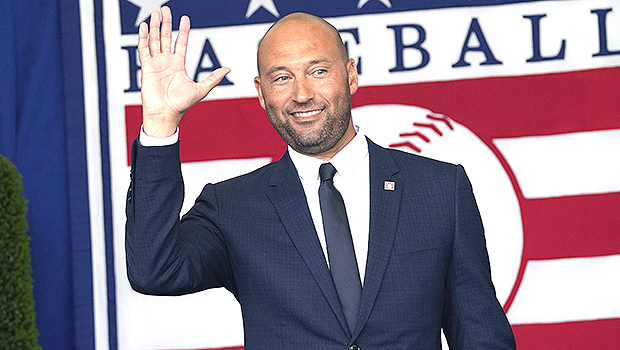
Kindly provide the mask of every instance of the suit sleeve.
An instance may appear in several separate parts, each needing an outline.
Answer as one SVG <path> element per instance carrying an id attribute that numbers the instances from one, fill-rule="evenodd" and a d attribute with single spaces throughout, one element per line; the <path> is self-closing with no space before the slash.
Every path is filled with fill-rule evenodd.
<path id="1" fill-rule="evenodd" d="M 516 349 L 513 333 L 502 308 L 496 297 L 494 287 L 492 283 L 488 256 L 482 223 L 469 180 L 462 166 L 458 165 L 456 169 L 454 213 L 455 213 L 455 230 L 450 263 L 446 283 L 446 296 L 444 308 L 443 322 L 444 332 L 451 349 L 470 349 L 474 350 L 499 349 Z"/>
<path id="2" fill-rule="evenodd" d="M 217 225 L 217 199 L 213 185 L 207 185 L 198 200 L 202 204 L 201 211 L 193 210 L 192 220 L 178 220 L 184 197 L 184 190 L 179 153 L 179 143 L 168 146 L 156 147 L 142 147 L 136 139 L 132 146 L 131 182 L 126 201 L 126 253 L 128 278 L 133 289 L 141 293 L 157 295 L 177 295 L 191 293 L 210 288 L 224 286 L 232 289 L 231 283 L 232 277 L 226 246 Z"/>

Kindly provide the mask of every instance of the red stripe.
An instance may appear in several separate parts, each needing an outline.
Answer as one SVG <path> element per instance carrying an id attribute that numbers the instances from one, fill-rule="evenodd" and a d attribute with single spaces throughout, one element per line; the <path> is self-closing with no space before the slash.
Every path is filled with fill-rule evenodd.
<path id="1" fill-rule="evenodd" d="M 620 254 L 620 235 L 618 229 L 620 222 L 620 193 L 608 193 L 610 194 L 587 195 L 540 199 L 525 199 L 519 194 L 520 207 L 522 212 L 524 239 L 522 259 L 520 269 L 512 291 L 504 306 L 504 310 L 508 311 L 512 304 L 522 281 L 528 260 L 541 260 L 576 257 L 590 257 Z"/>
<path id="2" fill-rule="evenodd" d="M 620 68 L 608 68 L 576 72 L 514 77 L 489 78 L 427 83 L 366 87 L 360 88 L 352 101 L 353 107 L 372 104 L 401 104 L 421 106 L 446 115 L 465 125 L 488 144 L 495 138 L 553 134 L 582 131 L 620 128 L 620 118 L 616 115 L 620 107 L 620 100 L 617 95 L 620 88 Z M 182 120 L 180 128 L 183 140 L 181 157 L 183 162 L 264 157 L 279 158 L 285 148 L 285 144 L 271 126 L 256 98 L 235 99 L 200 102 L 187 112 Z M 130 143 L 138 134 L 141 123 L 141 105 L 125 107 L 126 117 L 128 156 Z"/>
<path id="3" fill-rule="evenodd" d="M 620 67 L 582 71 L 524 76 L 484 78 L 453 81 L 367 87 L 362 88 L 353 96 L 352 103 L 353 107 L 372 104 L 403 104 L 423 107 L 448 116 L 466 126 L 485 141 L 496 138 L 542 135 L 620 128 L 620 119 L 617 114 L 620 109 Z"/>
<path id="4" fill-rule="evenodd" d="M 620 225 L 620 193 L 575 196 L 543 199 L 523 200 L 521 204 L 525 237 L 524 246 L 524 259 L 547 259 L 609 255 L 620 254 L 620 236 L 618 232 Z"/>
<path id="5" fill-rule="evenodd" d="M 550 324 L 514 325 L 513 329 L 519 350 L 584 350 L 607 349 L 616 349 L 620 348 L 620 319 L 608 319 L 591 321 Z"/>
<path id="6" fill-rule="evenodd" d="M 199 102 L 184 115 L 179 127 L 180 136 L 183 141 L 181 145 L 181 162 L 188 162 L 227 159 L 243 159 L 263 157 L 269 157 L 276 161 L 284 152 L 286 145 L 271 126 L 264 110 L 260 106 L 256 98 L 237 99 Z M 138 135 L 142 121 L 142 110 L 141 105 L 125 106 L 126 117 L 128 160 L 129 165 L 131 141 Z"/>

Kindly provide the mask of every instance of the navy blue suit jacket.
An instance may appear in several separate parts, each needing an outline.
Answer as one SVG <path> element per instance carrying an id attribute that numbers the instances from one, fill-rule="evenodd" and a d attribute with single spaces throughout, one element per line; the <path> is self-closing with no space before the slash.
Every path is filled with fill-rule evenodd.
<path id="1" fill-rule="evenodd" d="M 353 344 L 365 349 L 440 349 L 440 330 L 442 326 L 452 349 L 515 349 L 514 338 L 504 313 L 496 298 L 492 282 L 482 225 L 470 184 L 462 167 L 380 147 L 369 141 L 370 177 L 370 226 L 367 264 L 358 321 L 353 330 L 348 329 L 296 170 L 287 152 L 280 160 L 243 176 L 205 187 L 193 207 L 182 219 L 178 219 L 183 199 L 183 182 L 180 170 L 179 145 L 145 148 L 135 141 L 132 150 L 132 181 L 127 200 L 126 247 L 129 280 L 136 291 L 155 295 L 177 295 L 222 286 L 234 294 L 242 308 L 246 349 L 346 349 Z M 384 190 L 384 181 L 394 181 L 395 191 Z"/>

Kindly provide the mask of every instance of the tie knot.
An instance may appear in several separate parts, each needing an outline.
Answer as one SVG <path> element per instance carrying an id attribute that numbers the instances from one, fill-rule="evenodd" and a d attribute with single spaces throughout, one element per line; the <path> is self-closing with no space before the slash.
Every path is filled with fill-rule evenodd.
<path id="1" fill-rule="evenodd" d="M 333 180 L 334 174 L 335 176 L 336 171 L 335 167 L 330 163 L 325 163 L 320 166 L 319 170 L 319 174 L 321 182 L 329 180 Z"/>

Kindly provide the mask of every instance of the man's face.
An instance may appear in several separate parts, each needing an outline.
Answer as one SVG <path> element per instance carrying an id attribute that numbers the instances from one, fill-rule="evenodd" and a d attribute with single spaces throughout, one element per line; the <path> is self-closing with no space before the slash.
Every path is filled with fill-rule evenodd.
<path id="1" fill-rule="evenodd" d="M 254 79 L 261 105 L 266 110 L 269 120 L 287 144 L 299 152 L 317 156 L 325 156 L 327 160 L 348 143 L 355 134 L 351 120 L 351 107 L 350 96 L 357 90 L 357 74 L 354 60 L 347 61 L 342 51 L 340 39 L 320 23 L 311 21 L 290 21 L 273 28 L 262 41 L 259 56 L 259 76 Z"/>

